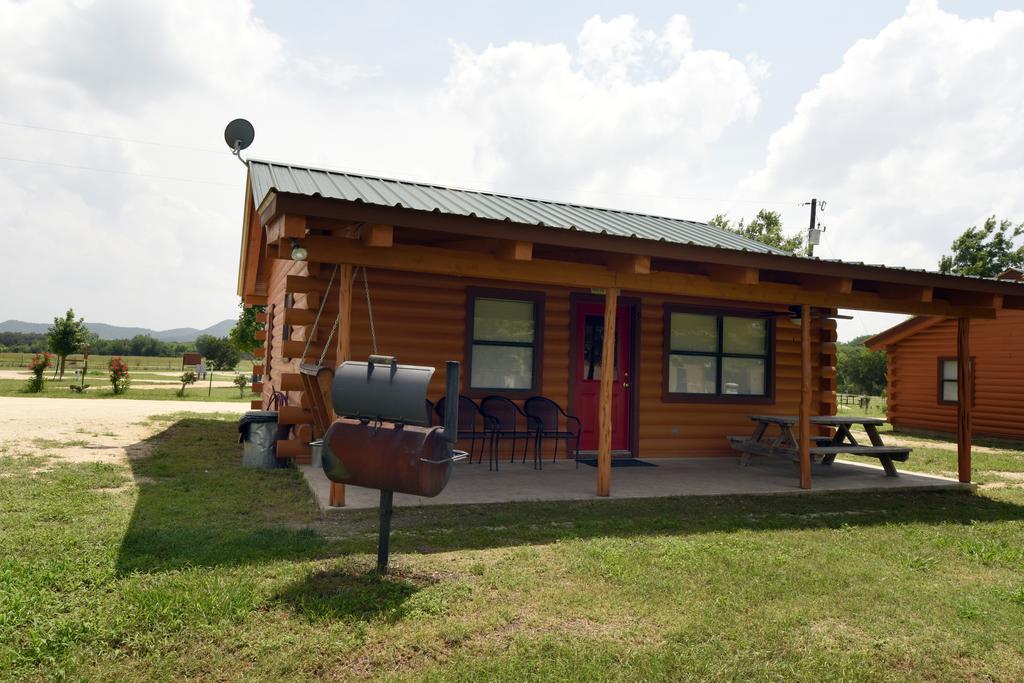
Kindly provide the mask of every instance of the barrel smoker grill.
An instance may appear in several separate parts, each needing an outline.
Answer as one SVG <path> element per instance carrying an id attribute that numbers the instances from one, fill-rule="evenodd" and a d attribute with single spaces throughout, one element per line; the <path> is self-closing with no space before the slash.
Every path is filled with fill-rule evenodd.
<path id="1" fill-rule="evenodd" d="M 331 397 L 335 413 L 339 416 L 328 429 L 323 439 L 322 466 L 328 478 L 336 482 L 380 490 L 380 522 L 377 571 L 383 573 L 387 572 L 393 492 L 429 497 L 437 496 L 449 481 L 453 462 L 467 457 L 464 452 L 456 450 L 459 384 L 459 362 L 450 361 L 446 365 L 446 410 L 443 427 L 430 426 L 430 413 L 427 402 L 427 389 L 435 368 L 398 364 L 395 358 L 387 356 L 370 356 L 367 362 L 345 361 L 336 372 L 331 389 Z"/>

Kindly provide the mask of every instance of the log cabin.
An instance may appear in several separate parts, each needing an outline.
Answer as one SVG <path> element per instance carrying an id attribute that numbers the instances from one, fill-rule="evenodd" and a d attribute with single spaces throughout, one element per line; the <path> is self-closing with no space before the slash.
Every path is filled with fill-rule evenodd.
<path id="1" fill-rule="evenodd" d="M 318 437 L 316 408 L 330 402 L 305 386 L 299 363 L 335 364 L 379 352 L 405 363 L 440 367 L 448 359 L 462 362 L 462 392 L 474 398 L 495 394 L 520 402 L 536 394 L 551 398 L 583 421 L 582 450 L 597 453 L 596 494 L 610 495 L 612 457 L 729 456 L 728 435 L 748 432 L 750 413 L 799 415 L 800 487 L 811 487 L 810 416 L 835 414 L 835 312 L 840 308 L 939 316 L 957 320 L 959 365 L 969 356 L 967 331 L 973 318 L 991 319 L 1003 308 L 1024 309 L 1024 289 L 1016 282 L 971 278 L 791 255 L 703 223 L 256 160 L 249 160 L 237 291 L 247 305 L 266 305 L 253 408 L 276 409 L 288 433 L 278 443 L 278 456 L 308 463 L 311 441 Z M 958 406 L 960 480 L 970 481 L 970 406 Z M 439 372 L 431 398 L 443 393 Z M 341 505 L 343 491 L 331 497 Z"/>
<path id="2" fill-rule="evenodd" d="M 951 433 L 956 431 L 958 398 L 957 321 L 942 317 L 915 316 L 865 341 L 870 350 L 887 352 L 887 419 L 895 428 Z M 972 390 L 970 395 L 975 434 L 997 438 L 1024 439 L 1024 404 L 1021 400 L 1021 388 L 1024 383 L 1024 311 L 1005 308 L 998 311 L 995 318 L 978 320 L 970 328 Z M 1009 269 L 998 275 L 999 279 L 1018 282 L 1024 279 L 1024 271 Z"/>

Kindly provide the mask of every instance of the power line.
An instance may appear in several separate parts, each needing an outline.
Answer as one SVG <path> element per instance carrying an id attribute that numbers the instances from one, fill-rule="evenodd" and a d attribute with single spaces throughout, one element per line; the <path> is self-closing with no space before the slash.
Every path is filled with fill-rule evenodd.
<path id="1" fill-rule="evenodd" d="M 99 168 L 95 167 L 62 163 L 58 162 L 24 159 L 4 156 L 0 156 L 0 161 L 5 161 L 21 163 L 59 167 L 68 169 L 98 172 L 118 175 L 133 176 L 164 180 L 237 188 L 238 184 L 177 177 L 120 170 Z"/>
<path id="2" fill-rule="evenodd" d="M 95 133 L 27 124 L 0 120 L 0 125 L 49 132 L 80 136 L 92 138 L 146 145 L 214 154 L 223 156 L 229 152 L 221 150 L 145 140 Z"/>
<path id="3" fill-rule="evenodd" d="M 215 149 L 103 134 L 0 120 L 0 125 L 112 141 L 122 142 L 226 156 L 229 152 Z M 599 191 L 575 191 L 575 194 L 586 196 L 609 196 L 701 202 L 720 204 L 780 205 L 799 205 L 799 202 L 788 200 L 763 200 L 672 195 Z M 348 167 L 350 172 L 365 173 L 386 176 L 395 175 L 380 169 Z M 502 194 L 494 190 L 481 190 L 473 187 L 474 183 L 452 183 L 451 186 L 466 190 Z M 76 166 L 78 170 L 96 170 L 102 172 L 136 175 L 142 175 L 127 172 Z M 436 179 L 432 180 L 418 179 L 405 174 L 397 174 L 409 181 L 437 184 Z M 18 161 L 26 163 L 49 163 L 53 165 L 61 165 L 50 162 L 37 162 L 29 160 L 8 158 L 7 160 Z M 202 182 L 178 178 L 188 182 Z M 151 176 L 167 179 L 175 179 L 161 176 Z"/>

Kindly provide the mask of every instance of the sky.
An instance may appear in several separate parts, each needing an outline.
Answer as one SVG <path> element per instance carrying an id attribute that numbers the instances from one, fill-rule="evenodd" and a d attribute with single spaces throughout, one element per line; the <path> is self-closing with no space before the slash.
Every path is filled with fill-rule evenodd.
<path id="1" fill-rule="evenodd" d="M 223 126 L 240 115 L 255 124 L 254 157 L 702 220 L 720 213 L 749 220 L 761 207 L 780 212 L 789 231 L 806 229 L 809 198 L 826 200 L 819 257 L 933 269 L 958 233 L 992 215 L 1024 223 L 1024 2 L 957 1 L 589 2 L 372 2 L 205 0 L 0 0 L 0 239 L 8 251 L 0 266 L 0 318 L 46 322 L 70 307 L 89 321 L 156 328 L 202 327 L 237 314 L 236 282 L 246 170 L 223 146 Z M 886 328 L 902 317 L 857 312 L 839 325 L 843 340 Z"/>

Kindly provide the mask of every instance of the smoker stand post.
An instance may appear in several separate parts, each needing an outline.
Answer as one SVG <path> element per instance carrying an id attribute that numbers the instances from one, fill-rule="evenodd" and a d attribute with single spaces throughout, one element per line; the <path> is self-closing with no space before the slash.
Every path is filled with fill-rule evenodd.
<path id="1" fill-rule="evenodd" d="M 393 491 L 381 490 L 380 494 L 379 513 L 379 528 L 377 570 L 377 574 L 386 574 L 388 570 L 389 558 L 389 551 L 390 531 L 393 508 Z"/>

